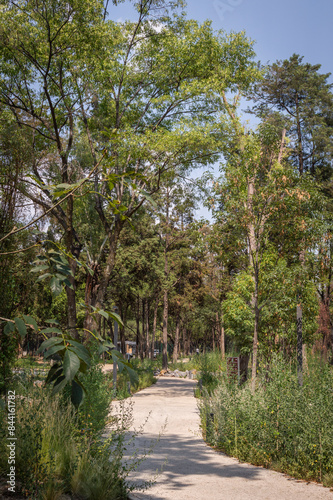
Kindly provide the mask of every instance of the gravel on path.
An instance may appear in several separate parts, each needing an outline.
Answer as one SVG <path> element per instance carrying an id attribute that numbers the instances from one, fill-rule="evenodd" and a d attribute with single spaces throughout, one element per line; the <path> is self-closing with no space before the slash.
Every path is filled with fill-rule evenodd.
<path id="1" fill-rule="evenodd" d="M 166 426 L 153 452 L 139 467 L 134 473 L 132 479 L 136 481 L 152 480 L 158 468 L 159 473 L 153 486 L 145 491 L 132 493 L 130 499 L 153 500 L 291 500 L 333 500 L 333 494 L 329 489 L 319 485 L 296 480 L 280 473 L 240 462 L 208 447 L 202 440 L 197 402 L 193 395 L 194 381 L 187 379 L 165 378 L 161 377 L 156 384 L 136 394 L 131 398 L 133 403 L 133 428 L 137 429 L 148 419 L 141 434 L 135 439 L 135 445 L 142 453 L 150 447 L 152 440 L 156 440 L 166 421 Z"/>

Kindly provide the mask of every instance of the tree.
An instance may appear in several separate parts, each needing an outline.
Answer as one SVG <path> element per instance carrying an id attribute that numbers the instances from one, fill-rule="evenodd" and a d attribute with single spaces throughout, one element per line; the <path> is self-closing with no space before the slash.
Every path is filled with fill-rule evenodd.
<path id="1" fill-rule="evenodd" d="M 263 121 L 256 132 L 248 131 L 241 125 L 231 106 L 228 108 L 233 124 L 230 134 L 229 147 L 224 151 L 225 161 L 223 187 L 217 186 L 217 190 L 221 190 L 221 209 L 218 213 L 219 222 L 237 228 L 236 233 L 242 235 L 246 244 L 248 259 L 248 270 L 253 280 L 253 288 L 250 306 L 253 312 L 252 371 L 252 389 L 254 391 L 257 371 L 258 341 L 260 313 L 265 304 L 262 300 L 260 289 L 263 257 L 269 248 L 276 224 L 276 214 L 279 214 L 279 226 L 278 231 L 284 231 L 284 227 L 292 225 L 295 232 L 293 236 L 294 248 L 300 247 L 304 250 L 305 232 L 309 230 L 304 220 L 298 224 L 301 206 L 310 199 L 310 195 L 304 186 L 300 185 L 291 168 L 283 160 L 284 154 L 285 130 L 268 120 Z M 228 106 L 225 94 L 223 98 Z"/>
<path id="2" fill-rule="evenodd" d="M 167 12 L 166 4 L 157 4 L 149 0 L 140 0 L 137 6 L 138 18 L 136 23 L 106 21 L 103 5 L 100 1 L 78 2 L 21 0 L 3 6 L 0 26 L 2 63 L 1 68 L 0 100 L 5 109 L 10 111 L 19 130 L 31 129 L 30 152 L 20 184 L 22 193 L 36 204 L 56 225 L 71 267 L 70 286 L 66 286 L 68 306 L 68 329 L 77 337 L 77 311 L 75 291 L 78 260 L 84 247 L 92 271 L 87 273 L 85 298 L 87 309 L 85 328 L 90 331 L 98 327 L 98 322 L 91 314 L 93 306 L 99 311 L 103 306 L 115 262 L 119 237 L 124 225 L 151 195 L 159 189 L 166 171 L 206 164 L 213 159 L 216 152 L 216 135 L 219 131 L 215 113 L 221 109 L 214 95 L 219 88 L 232 89 L 235 82 L 247 83 L 252 79 L 251 46 L 243 34 L 227 36 L 214 34 L 209 23 L 199 24 L 172 13 L 175 4 L 171 4 L 171 14 Z M 81 230 L 81 222 L 88 211 L 91 223 L 102 228 L 91 245 L 90 233 Z"/>
<path id="3" fill-rule="evenodd" d="M 276 110 L 282 114 L 288 137 L 290 141 L 288 148 L 291 160 L 301 175 L 307 171 L 318 180 L 328 180 L 332 174 L 331 162 L 333 153 L 332 141 L 333 127 L 333 106 L 332 85 L 328 81 L 330 74 L 319 74 L 320 64 L 312 65 L 308 63 L 303 63 L 303 57 L 293 53 L 289 60 L 279 61 L 267 67 L 264 78 L 256 86 L 252 96 L 256 104 L 255 111 L 262 117 Z"/>

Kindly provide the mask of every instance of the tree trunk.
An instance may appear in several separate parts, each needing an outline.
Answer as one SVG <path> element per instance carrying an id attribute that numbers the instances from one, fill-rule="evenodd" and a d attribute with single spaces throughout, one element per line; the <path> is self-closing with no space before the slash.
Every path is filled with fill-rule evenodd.
<path id="1" fill-rule="evenodd" d="M 225 358 L 225 335 L 223 323 L 223 314 L 221 311 L 221 321 L 219 320 L 219 316 L 217 311 L 216 314 L 216 321 L 218 326 L 218 330 L 220 334 L 220 342 L 221 356 L 223 361 Z"/>
<path id="2" fill-rule="evenodd" d="M 212 326 L 212 346 L 214 352 L 215 350 L 215 328 L 213 324 Z"/>
<path id="3" fill-rule="evenodd" d="M 152 336 L 151 351 L 151 359 L 154 359 L 155 340 L 156 335 L 157 317 L 159 301 L 158 297 L 157 296 L 154 309 L 153 326 Z"/>
<path id="4" fill-rule="evenodd" d="M 141 346 L 140 324 L 140 300 L 139 296 L 137 300 L 136 317 L 136 355 L 137 357 L 141 356 L 142 351 Z"/>
<path id="5" fill-rule="evenodd" d="M 168 263 L 168 258 L 169 234 L 169 191 L 167 187 L 166 200 L 166 234 L 165 238 L 164 261 L 164 270 L 165 286 L 163 298 L 163 345 L 162 368 L 167 370 L 168 366 L 167 348 L 168 332 L 168 295 L 167 282 L 169 274 Z"/>
<path id="6" fill-rule="evenodd" d="M 95 330 L 99 332 L 100 322 L 96 315 L 92 316 L 89 314 L 90 310 L 90 305 L 100 309 L 103 309 L 108 286 L 116 260 L 116 252 L 119 236 L 123 226 L 123 223 L 118 222 L 113 232 L 109 234 L 109 249 L 105 264 L 102 271 L 101 268 L 101 264 L 96 262 L 93 269 L 94 273 L 92 277 L 87 277 L 86 286 L 86 293 L 85 297 L 87 309 L 84 325 L 85 328 L 91 331 Z M 95 282 L 95 286 L 91 285 Z"/>
<path id="7" fill-rule="evenodd" d="M 163 302 L 163 349 L 162 364 L 162 368 L 167 371 L 168 365 L 167 347 L 168 339 L 168 291 L 166 290 L 164 291 Z"/>
<path id="8" fill-rule="evenodd" d="M 186 339 L 185 344 L 185 356 L 188 356 L 190 351 L 191 338 L 191 334 L 190 331 Z"/>
<path id="9" fill-rule="evenodd" d="M 259 270 L 255 269 L 255 290 L 253 298 L 253 303 L 255 318 L 254 332 L 253 339 L 252 362 L 252 370 L 251 389 L 254 394 L 255 390 L 256 383 L 257 367 L 258 345 L 258 334 L 259 318 L 258 295 L 258 271 Z"/>
<path id="10" fill-rule="evenodd" d="M 249 264 L 253 271 L 253 276 L 255 288 L 251 301 L 254 314 L 254 320 L 255 320 L 253 337 L 252 360 L 251 389 L 253 393 L 255 391 L 257 371 L 258 341 L 259 310 L 258 303 L 258 290 L 259 268 L 258 255 L 259 251 L 259 247 L 256 236 L 254 224 L 250 222 L 248 228 L 249 254 Z M 253 199 L 255 191 L 253 179 L 248 179 L 248 192 L 247 207 L 251 216 L 253 213 Z"/>
<path id="11" fill-rule="evenodd" d="M 77 269 L 77 265 L 76 261 L 70 258 L 69 263 L 72 272 L 72 276 L 69 276 L 69 281 L 71 282 L 72 288 L 66 286 L 67 306 L 67 327 L 71 335 L 77 340 L 79 340 L 79 336 L 76 328 L 77 326 L 77 316 L 75 282 L 75 274 Z M 67 201 L 66 216 L 66 221 L 67 229 L 65 233 L 65 237 L 66 249 L 68 253 L 72 253 L 77 258 L 79 258 L 81 248 L 80 244 L 74 245 L 75 235 L 73 229 L 73 213 L 74 205 L 73 196 L 70 196 Z M 68 183 L 67 169 L 68 167 L 66 162 L 66 168 L 64 168 L 64 174 L 63 181 Z"/>
<path id="12" fill-rule="evenodd" d="M 296 95 L 296 112 L 297 132 L 297 144 L 298 142 L 297 148 L 297 152 L 299 163 L 299 172 L 300 176 L 302 176 L 304 172 L 303 155 L 302 134 L 301 129 L 301 119 L 299 113 L 299 108 L 298 95 Z"/>
<path id="13" fill-rule="evenodd" d="M 186 348 L 186 331 L 187 333 L 186 327 L 183 327 L 182 332 L 182 346 L 183 356 L 185 356 Z"/>
<path id="14" fill-rule="evenodd" d="M 126 354 L 126 347 L 125 330 L 127 319 L 128 304 L 125 304 L 125 308 L 122 304 L 119 309 L 121 318 L 123 322 L 123 325 L 121 325 L 119 330 L 121 347 L 121 351 L 124 357 Z"/>
<path id="15" fill-rule="evenodd" d="M 149 348 L 149 304 L 148 299 L 146 299 L 145 304 L 146 311 L 145 315 L 146 323 L 146 340 L 145 357 L 148 358 L 149 358 L 150 349 Z"/>
<path id="16" fill-rule="evenodd" d="M 174 343 L 173 358 L 173 363 L 176 363 L 178 358 L 178 348 L 179 340 L 180 322 L 180 317 L 179 312 L 177 313 L 176 322 L 175 339 Z"/>
<path id="17" fill-rule="evenodd" d="M 145 299 L 142 299 L 142 343 L 141 347 L 142 351 L 142 360 L 145 355 L 146 351 L 145 332 L 146 323 L 145 318 Z"/>

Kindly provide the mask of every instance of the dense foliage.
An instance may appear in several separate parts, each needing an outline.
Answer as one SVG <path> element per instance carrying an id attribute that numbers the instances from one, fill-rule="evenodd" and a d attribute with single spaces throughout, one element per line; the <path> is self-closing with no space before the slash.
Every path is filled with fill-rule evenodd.
<path id="1" fill-rule="evenodd" d="M 207 441 L 212 445 L 241 460 L 285 472 L 295 477 L 322 482 L 327 486 L 332 486 L 333 482 L 332 432 L 333 416 L 332 394 L 333 380 L 333 372 L 331 368 L 317 359 L 311 359 L 305 370 L 303 388 L 299 387 L 295 368 L 274 355 L 274 362 L 267 373 L 260 376 L 260 384 L 254 395 L 249 387 L 240 388 L 224 380 L 210 398 L 207 393 L 201 401 L 201 415 Z"/>
<path id="2" fill-rule="evenodd" d="M 314 396 L 317 391 L 328 426 L 332 418 L 328 397 L 332 388 L 333 339 L 332 286 L 333 268 L 332 251 L 333 97 L 329 74 L 320 74 L 320 65 L 307 64 L 299 54 L 264 67 L 256 63 L 252 42 L 242 33 L 214 32 L 209 21 L 202 24 L 186 18 L 182 1 L 139 0 L 132 6 L 136 21 L 117 21 L 117 3 L 97 0 L 7 0 L 0 3 L 0 409 L 5 406 L 7 390 L 15 384 L 15 361 L 24 354 L 44 355 L 48 371 L 45 392 L 29 385 L 17 406 L 23 460 L 31 464 L 32 476 L 21 476 L 27 490 L 38 496 L 48 474 L 55 478 L 46 488 L 73 491 L 74 482 L 97 490 L 79 494 L 100 499 L 111 481 L 119 498 L 126 493 L 120 467 L 121 445 L 108 472 L 100 436 L 105 424 L 113 386 L 94 363 L 110 354 L 121 370 L 117 397 L 127 396 L 129 379 L 138 390 L 154 382 L 152 359 L 157 353 L 165 370 L 182 355 L 212 349 L 214 354 L 192 359 L 213 399 L 204 402 L 215 407 L 215 429 L 207 429 L 207 439 L 229 452 L 265 465 L 277 462 L 287 471 L 322 481 L 332 473 L 332 433 L 324 431 Z M 241 355 L 245 363 L 241 380 L 251 379 L 251 392 L 220 385 L 226 352 Z M 259 123 L 255 129 L 244 124 L 238 103 L 246 97 Z M 196 219 L 195 212 L 202 203 L 212 210 L 212 221 Z M 88 469 L 105 471 L 105 483 L 95 484 Z M 309 406 L 311 417 L 301 437 L 301 413 Z M 122 356 L 135 344 L 135 370 Z M 321 357 L 321 364 L 306 364 L 306 351 Z M 204 168 L 202 178 L 194 179 L 193 170 Z M 267 412 L 281 416 L 272 424 Z M 119 345 L 112 345 L 119 324 Z M 212 174 L 211 165 L 219 165 L 220 174 Z M 295 363 L 298 379 L 288 368 Z M 51 454 L 50 442 L 59 438 Z"/>

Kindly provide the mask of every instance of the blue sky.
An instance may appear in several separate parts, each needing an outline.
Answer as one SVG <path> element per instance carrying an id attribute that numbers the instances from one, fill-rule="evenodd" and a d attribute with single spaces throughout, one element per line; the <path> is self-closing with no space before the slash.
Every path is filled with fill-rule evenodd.
<path id="1" fill-rule="evenodd" d="M 270 61 L 289 58 L 294 52 L 304 56 L 304 61 L 314 64 L 321 64 L 323 73 L 333 72 L 333 31 L 332 27 L 333 17 L 333 0 L 272 0 L 188 0 L 187 9 L 188 17 L 203 21 L 207 19 L 212 20 L 214 29 L 223 29 L 228 32 L 245 30 L 247 34 L 251 39 L 256 41 L 255 47 L 258 58 L 264 63 Z M 128 1 L 115 7 L 110 5 L 109 14 L 112 19 L 127 19 L 133 16 L 133 8 Z"/>
<path id="2" fill-rule="evenodd" d="M 233 31 L 237 32 L 245 30 L 248 37 L 255 42 L 254 48 L 257 55 L 257 59 L 264 63 L 287 59 L 294 53 L 304 56 L 304 61 L 313 64 L 321 64 L 320 73 L 333 73 L 333 0 L 327 0 L 265 0 L 187 0 L 187 10 L 188 18 L 192 18 L 202 22 L 208 19 L 212 20 L 214 29 L 222 29 L 228 32 Z M 115 7 L 110 7 L 109 12 L 112 19 L 127 19 L 133 16 L 133 9 L 128 2 Z M 207 209 L 200 209 L 196 215 L 210 218 Z M 333 83 L 332 75 L 329 80 Z M 214 170 L 218 170 L 217 165 Z"/>
<path id="3" fill-rule="evenodd" d="M 188 15 L 201 21 L 207 18 L 213 21 L 214 28 L 228 31 L 238 31 L 245 30 L 248 36 L 256 41 L 255 48 L 258 58 L 263 62 L 289 58 L 294 52 L 304 56 L 304 61 L 314 64 L 321 63 L 323 74 L 333 71 L 333 32 L 332 28 L 333 14 L 333 2 L 329 0 L 276 0 L 188 0 Z"/>

